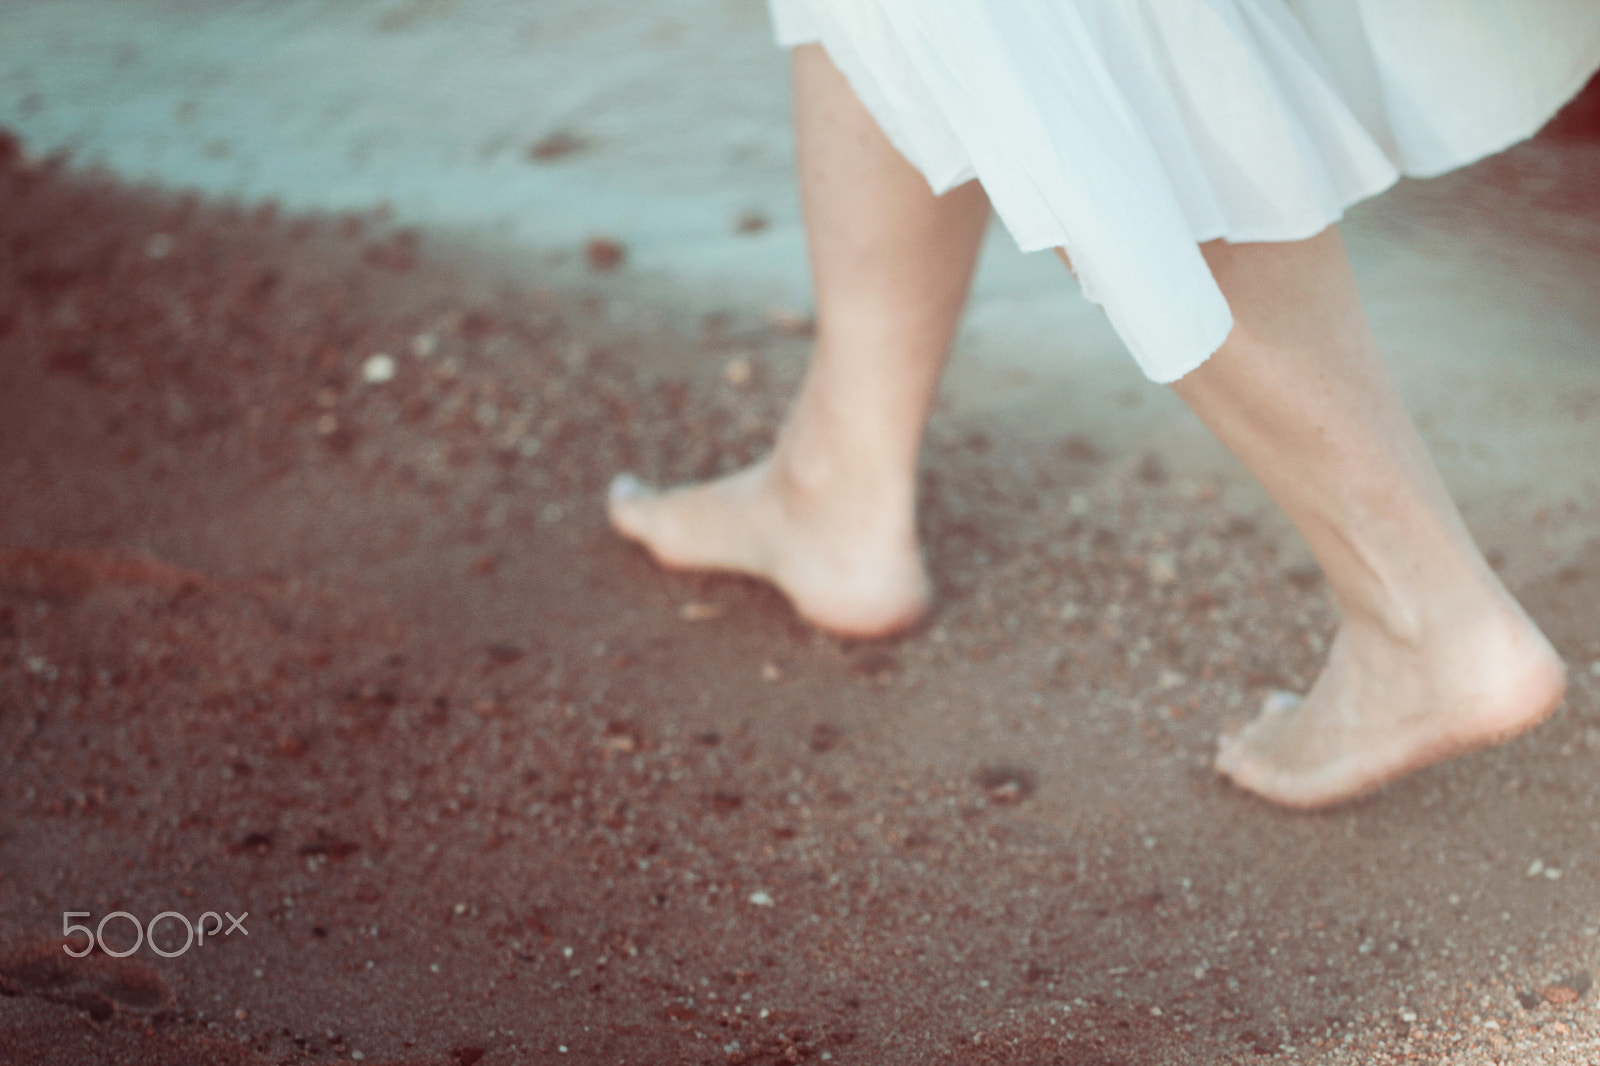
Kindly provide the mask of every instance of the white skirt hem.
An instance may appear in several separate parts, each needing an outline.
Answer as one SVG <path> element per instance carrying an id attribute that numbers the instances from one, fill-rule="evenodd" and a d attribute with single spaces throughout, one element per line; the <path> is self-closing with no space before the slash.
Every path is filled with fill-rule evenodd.
<path id="1" fill-rule="evenodd" d="M 1233 319 L 1196 245 L 1205 241 L 1291 241 L 1313 236 L 1338 221 L 1351 205 L 1388 188 L 1402 175 L 1429 177 L 1494 153 L 1534 133 L 1600 64 L 1600 6 L 1557 0 L 1466 0 L 1398 6 L 1375 0 L 786 0 L 770 0 L 777 39 L 785 45 L 820 42 L 889 138 L 938 193 L 977 177 L 1021 250 L 1064 249 L 1087 296 L 1101 305 L 1148 378 L 1170 383 L 1198 367 L 1225 340 Z"/>

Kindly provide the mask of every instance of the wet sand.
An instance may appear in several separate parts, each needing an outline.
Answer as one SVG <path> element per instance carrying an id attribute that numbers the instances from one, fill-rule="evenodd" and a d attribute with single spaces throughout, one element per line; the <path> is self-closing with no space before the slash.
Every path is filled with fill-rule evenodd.
<path id="1" fill-rule="evenodd" d="M 1196 459 L 1182 428 L 1146 434 L 949 405 L 930 430 L 922 517 L 941 604 L 929 623 L 897 642 L 844 643 L 807 631 L 773 593 L 744 580 L 662 574 L 605 529 L 599 498 L 618 468 L 671 482 L 731 468 L 760 453 L 806 354 L 793 326 L 744 309 L 691 317 L 644 301 L 622 273 L 551 279 L 370 214 L 316 216 L 159 193 L 7 154 L 0 180 L 0 1041 L 15 1062 L 718 1063 L 1588 1063 L 1600 1055 L 1600 788 L 1600 532 L 1572 445 L 1600 434 L 1600 375 L 1572 355 L 1538 401 L 1424 419 L 1519 594 L 1573 666 L 1571 698 L 1551 723 L 1512 745 L 1418 774 L 1362 802 L 1316 817 L 1278 812 L 1222 784 L 1206 766 L 1215 740 L 1272 689 L 1307 684 L 1332 630 L 1325 590 L 1235 468 Z M 66 957 L 62 913 L 248 912 L 247 935 L 219 936 L 178 956 Z M 1578 202 L 1532 244 L 1495 244 L 1546 292 L 1573 292 L 1566 240 L 1598 216 Z M 1463 203 L 1462 242 L 1514 198 L 1533 161 L 1388 216 L 1394 226 Z M 1526 510 L 1515 488 L 1545 461 L 1551 424 L 1562 426 L 1572 475 Z M 1428 312 L 1447 327 L 1484 310 L 1482 289 Z M 1564 321 L 1581 336 L 1595 308 L 1577 301 Z M 132 938 L 118 918 L 105 928 L 114 951 Z M 1448 393 L 1428 391 L 1419 406 L 1448 412 Z M 1382 323 L 1405 290 L 1375 301 Z"/>

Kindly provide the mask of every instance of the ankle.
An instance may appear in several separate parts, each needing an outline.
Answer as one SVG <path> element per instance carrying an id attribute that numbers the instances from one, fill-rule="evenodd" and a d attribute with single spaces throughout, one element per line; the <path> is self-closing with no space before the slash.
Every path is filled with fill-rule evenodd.
<path id="1" fill-rule="evenodd" d="M 873 528 L 911 528 L 914 524 L 916 487 L 915 470 L 905 470 L 862 449 L 853 452 L 826 441 L 806 447 L 781 439 L 770 460 L 769 475 L 779 498 L 796 512 L 847 514 Z"/>

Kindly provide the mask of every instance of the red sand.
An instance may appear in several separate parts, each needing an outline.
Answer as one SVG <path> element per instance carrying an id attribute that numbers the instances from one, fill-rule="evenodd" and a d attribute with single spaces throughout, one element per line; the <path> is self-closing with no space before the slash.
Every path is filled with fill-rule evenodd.
<path id="1" fill-rule="evenodd" d="M 669 481 L 729 468 L 760 452 L 804 354 L 804 342 L 735 315 L 641 336 L 607 322 L 607 290 L 551 292 L 371 219 L 302 219 L 147 194 L 0 156 L 0 1060 L 19 1063 L 865 1063 L 1600 1062 L 1600 1021 L 1589 976 L 1600 962 L 1600 676 L 1600 541 L 1570 570 L 1517 590 L 1576 668 L 1569 706 L 1528 739 L 1416 775 L 1369 800 L 1322 816 L 1284 814 L 1226 787 L 1205 766 L 1216 735 L 1272 688 L 1307 683 L 1331 628 L 1325 596 L 1216 485 L 1169 478 L 1157 457 L 1113 454 L 1066 428 L 1049 448 L 988 438 L 981 427 L 939 421 L 929 450 L 924 522 L 942 605 L 930 624 L 898 642 L 849 645 L 806 631 L 775 594 L 742 580 L 664 575 L 604 529 L 599 494 L 618 468 Z M 160 913 L 248 912 L 247 929 L 177 955 L 70 958 L 60 948 L 64 911 Z M 682 379 L 644 373 L 693 351 L 754 353 L 747 383 L 724 380 L 720 355 Z M 362 365 L 379 351 L 399 364 L 392 382 L 367 384 Z M 106 927 L 113 951 L 132 930 L 120 917 Z"/>

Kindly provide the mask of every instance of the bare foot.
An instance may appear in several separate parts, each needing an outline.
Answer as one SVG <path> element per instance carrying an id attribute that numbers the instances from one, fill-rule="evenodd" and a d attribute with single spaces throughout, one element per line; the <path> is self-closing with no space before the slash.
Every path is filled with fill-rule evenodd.
<path id="1" fill-rule="evenodd" d="M 1259 717 L 1234 737 L 1222 739 L 1215 767 L 1240 786 L 1284 806 L 1307 809 L 1329 806 L 1363 795 L 1417 768 L 1507 740 L 1536 726 L 1554 711 L 1564 696 L 1564 669 L 1554 650 L 1515 604 L 1505 601 L 1489 612 L 1463 613 L 1422 640 L 1407 642 L 1347 624 L 1334 641 L 1325 670 L 1304 699 L 1283 692 L 1269 696 Z"/>
<path id="2" fill-rule="evenodd" d="M 672 569 L 734 572 L 765 579 L 779 588 L 805 620 L 824 630 L 845 636 L 874 637 L 904 630 L 924 614 L 931 600 L 931 588 L 909 515 L 871 515 L 821 493 L 806 491 L 777 473 L 770 459 L 722 479 L 666 491 L 650 488 L 631 475 L 620 475 L 611 483 L 607 513 L 616 531 L 644 546 L 661 565 Z"/>

